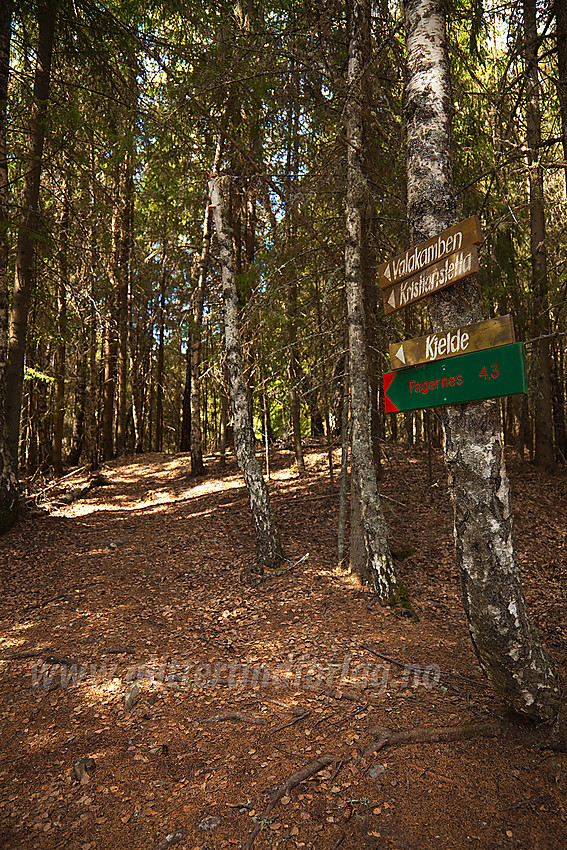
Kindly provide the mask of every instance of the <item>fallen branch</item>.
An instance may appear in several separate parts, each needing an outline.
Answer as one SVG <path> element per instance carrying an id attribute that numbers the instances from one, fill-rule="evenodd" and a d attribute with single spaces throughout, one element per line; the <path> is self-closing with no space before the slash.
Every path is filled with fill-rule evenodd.
<path id="1" fill-rule="evenodd" d="M 74 659 L 68 658 L 54 654 L 49 654 L 44 657 L 44 662 L 56 665 L 71 667 L 79 667 L 83 663 Z"/>
<path id="2" fill-rule="evenodd" d="M 384 727 L 375 727 L 371 732 L 377 739 L 365 748 L 362 756 L 367 757 L 389 746 L 417 743 L 431 743 L 448 742 L 460 740 L 468 740 L 481 737 L 497 737 L 509 728 L 500 723 L 481 723 L 477 724 L 467 724 L 456 727 L 442 727 L 434 728 L 424 727 L 396 732 Z"/>
<path id="3" fill-rule="evenodd" d="M 344 831 L 343 831 L 336 841 L 334 845 L 333 846 L 333 850 L 338 850 L 338 849 L 344 840 L 346 836 L 346 832 Z"/>
<path id="4" fill-rule="evenodd" d="M 225 722 L 230 721 L 241 722 L 258 725 L 267 725 L 268 721 L 262 718 L 254 717 L 238 712 L 225 712 L 206 719 L 202 722 Z"/>
<path id="5" fill-rule="evenodd" d="M 305 709 L 302 713 L 298 714 L 291 720 L 281 725 L 274 730 L 274 732 L 278 732 L 308 718 L 310 716 L 311 712 Z"/>
<path id="6" fill-rule="evenodd" d="M 67 593 L 65 592 L 61 592 L 45 600 L 25 607 L 22 612 L 26 613 L 34 609 L 45 607 L 53 602 L 66 597 Z"/>
<path id="7" fill-rule="evenodd" d="M 50 647 L 42 649 L 19 651 L 17 652 L 0 654 L 0 661 L 9 661 L 26 659 L 31 658 L 43 658 L 46 663 L 57 664 L 68 666 L 79 665 L 83 663 L 76 660 L 60 656 Z M 117 647 L 100 650 L 100 654 L 135 654 L 135 651 L 129 647 Z"/>
<path id="8" fill-rule="evenodd" d="M 109 654 L 122 654 L 135 655 L 135 650 L 131 647 L 113 647 L 101 651 L 100 654 L 104 655 Z"/>
<path id="9" fill-rule="evenodd" d="M 243 850 L 250 850 L 257 836 L 263 827 L 270 814 L 281 798 L 285 796 L 298 785 L 331 764 L 335 761 L 336 756 L 332 754 L 325 754 L 307 765 L 284 781 L 270 796 L 270 800 L 259 820 L 243 845 Z"/>
<path id="10" fill-rule="evenodd" d="M 43 656 L 47 652 L 50 650 L 27 650 L 29 651 L 24 651 L 9 653 L 5 653 L 0 655 L 0 661 L 9 661 L 16 660 L 39 657 Z"/>

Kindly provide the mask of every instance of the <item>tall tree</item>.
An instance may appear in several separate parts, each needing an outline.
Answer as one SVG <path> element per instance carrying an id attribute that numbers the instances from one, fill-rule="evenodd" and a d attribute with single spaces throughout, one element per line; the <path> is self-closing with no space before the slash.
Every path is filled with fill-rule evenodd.
<path id="1" fill-rule="evenodd" d="M 28 317 L 33 286 L 35 246 L 38 226 L 38 206 L 43 153 L 50 87 L 52 54 L 58 5 L 58 0 L 38 0 L 37 12 L 38 32 L 32 108 L 28 125 L 28 147 L 21 198 L 21 209 L 16 252 L 16 267 L 11 309 L 6 374 L 6 416 L 8 445 L 14 465 L 17 469 L 18 459 L 21 410 Z"/>
<path id="2" fill-rule="evenodd" d="M 8 229 L 9 217 L 8 212 L 9 190 L 8 165 L 6 133 L 7 123 L 7 107 L 11 29 L 12 2 L 9 0 L 0 7 L 0 534 L 9 529 L 15 520 L 18 506 L 18 483 L 6 438 L 6 367 L 8 328 Z"/>
<path id="3" fill-rule="evenodd" d="M 363 164 L 365 144 L 362 103 L 361 83 L 369 61 L 370 27 L 370 0 L 351 0 L 351 30 L 347 81 L 346 124 L 347 148 L 347 180 L 345 269 L 349 338 L 352 420 L 352 468 L 357 498 L 360 504 L 361 522 L 363 532 L 365 561 L 363 575 L 372 586 L 381 604 L 409 606 L 409 602 L 397 575 L 388 542 L 388 532 L 379 497 L 372 447 L 366 328 L 362 260 L 363 228 L 369 199 Z"/>
<path id="4" fill-rule="evenodd" d="M 283 559 L 283 553 L 275 518 L 271 507 L 268 489 L 262 474 L 260 465 L 255 453 L 255 440 L 244 377 L 238 315 L 238 298 L 234 268 L 234 252 L 232 235 L 226 208 L 226 196 L 228 188 L 228 177 L 213 177 L 208 184 L 220 254 L 222 279 L 227 369 L 229 378 L 234 421 L 234 434 L 236 455 L 247 486 L 252 516 L 256 534 L 258 562 L 265 567 L 274 568 L 280 565 Z"/>
<path id="5" fill-rule="evenodd" d="M 443 415 L 445 457 L 449 475 L 449 488 L 453 504 L 457 563 L 460 570 L 465 610 L 476 655 L 492 684 L 516 711 L 531 719 L 555 724 L 554 730 L 560 746 L 567 745 L 565 715 L 561 681 L 529 619 L 513 544 L 513 523 L 497 400 L 445 408 Z M 412 245 L 424 241 L 457 222 L 452 166 L 451 135 L 453 105 L 448 56 L 444 0 L 404 0 L 407 58 L 407 81 L 406 90 L 408 215 Z M 439 332 L 482 319 L 481 298 L 475 278 L 469 278 L 430 298 L 429 310 L 434 331 Z"/>
<path id="6" fill-rule="evenodd" d="M 567 189 L 567 4 L 562 0 L 554 0 L 554 8 L 556 20 L 558 78 L 557 83 L 557 89 L 561 115 L 562 139 L 563 156 L 566 163 L 565 172 L 565 180 Z"/>
<path id="7" fill-rule="evenodd" d="M 201 385 L 200 381 L 201 363 L 201 345 L 203 312 L 206 287 L 206 281 L 209 267 L 212 224 L 212 211 L 210 206 L 207 202 L 203 225 L 203 239 L 198 268 L 197 281 L 192 300 L 192 326 L 189 344 L 190 350 L 188 375 L 190 384 L 189 405 L 191 473 L 196 476 L 205 474 L 203 459 L 201 424 Z"/>
<path id="8" fill-rule="evenodd" d="M 56 300 L 57 306 L 57 338 L 54 366 L 55 377 L 54 384 L 54 413 L 52 457 L 55 474 L 60 477 L 63 472 L 62 450 L 65 408 L 65 379 L 67 324 L 67 293 L 69 285 L 68 241 L 69 233 L 69 186 L 65 182 L 59 226 L 58 269 Z"/>
<path id="9" fill-rule="evenodd" d="M 531 254 L 534 327 L 533 371 L 535 403 L 535 463 L 543 469 L 551 472 L 555 467 L 553 432 L 551 368 L 550 353 L 550 335 L 551 325 L 549 308 L 543 166 L 541 161 L 542 149 L 540 91 L 538 55 L 539 40 L 536 19 L 536 0 L 523 0 L 525 58 L 526 134 L 529 182 L 530 244 Z"/>

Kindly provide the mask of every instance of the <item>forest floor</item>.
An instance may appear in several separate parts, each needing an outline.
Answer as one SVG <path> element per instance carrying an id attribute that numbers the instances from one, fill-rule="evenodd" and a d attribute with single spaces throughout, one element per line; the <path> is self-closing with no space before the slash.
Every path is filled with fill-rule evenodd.
<path id="1" fill-rule="evenodd" d="M 530 729 L 507 718 L 504 706 L 481 675 L 467 630 L 454 561 L 451 511 L 442 459 L 434 455 L 430 481 L 426 451 L 388 447 L 381 489 L 399 570 L 420 617 L 416 622 L 379 607 L 353 577 L 337 567 L 338 494 L 329 488 L 325 451 L 314 446 L 306 453 L 307 476 L 298 479 L 289 450 L 273 451 L 271 494 L 290 568 L 261 578 L 254 570 L 254 541 L 246 494 L 233 458 L 222 471 L 217 458 L 206 458 L 207 478 L 190 479 L 188 456 L 147 455 L 107 464 L 97 485 L 68 505 L 60 496 L 86 480 L 86 472 L 72 476 L 28 507 L 17 526 L 1 539 L 0 660 L 0 847 L 12 850 L 119 850 L 242 848 L 257 826 L 254 848 L 523 848 L 567 848 L 567 756 L 536 747 Z M 567 499 L 565 476 L 547 477 L 510 454 L 509 463 L 516 517 L 516 540 L 530 612 L 551 653 L 564 669 L 567 658 Z M 365 755 L 375 726 L 396 730 L 429 729 L 498 720 L 504 724 L 497 736 L 453 741 L 399 743 Z M 270 811 L 270 794 L 303 768 L 310 777 L 282 788 Z"/>

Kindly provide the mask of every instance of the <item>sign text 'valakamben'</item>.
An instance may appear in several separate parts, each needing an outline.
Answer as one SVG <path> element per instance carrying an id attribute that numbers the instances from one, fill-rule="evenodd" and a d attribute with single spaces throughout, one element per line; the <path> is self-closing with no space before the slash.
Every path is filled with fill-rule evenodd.
<path id="1" fill-rule="evenodd" d="M 386 289 L 406 278 L 417 274 L 432 265 L 450 256 L 471 246 L 480 244 L 482 238 L 479 220 L 477 216 L 473 216 L 426 241 L 406 251 L 378 267 L 380 287 Z"/>

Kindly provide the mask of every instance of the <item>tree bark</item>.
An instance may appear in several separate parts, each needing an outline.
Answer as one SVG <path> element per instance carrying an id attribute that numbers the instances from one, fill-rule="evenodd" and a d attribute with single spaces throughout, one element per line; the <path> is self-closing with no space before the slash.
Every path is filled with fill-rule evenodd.
<path id="1" fill-rule="evenodd" d="M 226 464 L 227 430 L 229 414 L 229 400 L 225 391 L 224 383 L 221 381 L 220 388 L 220 412 L 219 435 L 219 453 L 220 457 L 219 462 L 220 467 L 224 468 Z"/>
<path id="2" fill-rule="evenodd" d="M 102 457 L 105 461 L 114 458 L 114 408 L 116 381 L 116 368 L 118 344 L 116 330 L 114 323 L 114 308 L 113 304 L 117 293 L 111 292 L 107 302 L 107 316 L 105 321 L 103 351 L 103 361 L 102 416 Z"/>
<path id="3" fill-rule="evenodd" d="M 86 400 L 88 361 L 88 345 L 85 332 L 82 327 L 79 331 L 79 336 L 76 354 L 76 384 L 71 446 L 67 461 L 70 466 L 78 465 L 84 448 L 85 436 L 84 430 L 85 426 Z"/>
<path id="4" fill-rule="evenodd" d="M 535 410 L 535 464 L 548 472 L 555 470 L 553 430 L 550 348 L 550 320 L 547 271 L 545 210 L 543 168 L 540 161 L 541 149 L 541 120 L 538 57 L 538 37 L 536 21 L 536 0 L 523 0 L 526 88 L 526 135 L 529 181 L 530 242 L 531 251 L 534 328 L 534 338 L 532 364 Z"/>
<path id="5" fill-rule="evenodd" d="M 35 245 L 38 223 L 38 205 L 46 120 L 50 86 L 51 63 L 54 37 L 57 3 L 52 0 L 41 0 L 38 4 L 38 37 L 32 108 L 28 128 L 28 151 L 24 174 L 21 202 L 21 215 L 18 232 L 15 277 L 10 318 L 6 375 L 6 422 L 8 444 L 15 470 L 18 464 L 20 422 L 28 316 L 33 285 Z"/>
<path id="6" fill-rule="evenodd" d="M 102 411 L 102 452 L 103 460 L 112 459 L 115 455 L 115 410 L 119 340 L 119 324 L 121 289 L 121 275 L 123 212 L 123 184 L 120 168 L 116 165 L 114 176 L 114 196 L 112 222 L 112 250 L 109 269 L 110 290 L 107 295 L 106 308 L 106 319 L 104 333 Z"/>
<path id="7" fill-rule="evenodd" d="M 567 163 L 567 4 L 562 0 L 554 0 L 554 8 L 556 20 L 558 76 L 557 87 L 558 96 L 561 114 L 562 142 L 564 159 Z M 566 192 L 567 190 L 567 165 L 565 170 L 565 174 Z"/>
<path id="8" fill-rule="evenodd" d="M 158 318 L 158 346 L 156 370 L 156 409 L 155 432 L 155 451 L 159 452 L 163 451 L 164 408 L 164 380 L 165 350 L 165 308 L 167 273 L 167 249 L 164 241 L 163 248 L 163 253 L 159 287 Z"/>
<path id="9" fill-rule="evenodd" d="M 187 342 L 187 346 L 185 354 L 185 381 L 182 405 L 182 416 L 180 440 L 180 452 L 190 452 L 191 448 L 191 369 L 192 347 L 192 335 L 190 334 Z"/>
<path id="10" fill-rule="evenodd" d="M 57 336 L 54 366 L 55 378 L 52 457 L 55 475 L 59 477 L 63 474 L 62 455 L 62 447 L 64 423 L 65 405 L 67 316 L 68 260 L 69 199 L 68 195 L 69 187 L 66 181 L 64 185 L 64 197 L 62 203 L 59 233 L 57 296 Z"/>
<path id="11" fill-rule="evenodd" d="M 18 507 L 18 482 L 6 438 L 6 366 L 8 331 L 8 222 L 9 184 L 6 137 L 7 123 L 7 102 L 11 32 L 12 1 L 9 0 L 0 7 L 0 535 L 8 530 L 13 524 L 16 518 Z"/>
<path id="12" fill-rule="evenodd" d="M 464 604 L 472 640 L 482 668 L 513 709 L 530 719 L 556 724 L 557 736 L 565 738 L 565 720 L 560 716 L 561 688 L 559 677 L 529 621 L 513 544 L 513 526 L 509 487 L 500 432 L 498 401 L 492 400 L 443 409 L 445 457 L 449 475 L 449 488 L 453 504 L 457 563 L 460 570 Z M 407 59 L 406 105 L 408 172 L 408 215 L 412 245 L 430 238 L 456 222 L 451 153 L 452 97 L 443 0 L 405 0 Z M 480 292 L 475 278 L 470 278 L 430 297 L 430 316 L 436 333 L 482 319 Z"/>
<path id="13" fill-rule="evenodd" d="M 204 301 L 206 289 L 206 280 L 209 266 L 212 223 L 212 211 L 208 203 L 204 217 L 202 246 L 199 266 L 197 283 L 193 296 L 193 321 L 190 342 L 191 351 L 190 360 L 190 430 L 191 474 L 197 476 L 205 474 L 205 467 L 203 461 L 201 425 L 201 407 L 200 400 L 201 394 L 200 381 L 202 324 Z"/>
<path id="14" fill-rule="evenodd" d="M 298 134 L 299 108 L 296 101 L 288 104 L 287 129 L 286 178 L 285 233 L 287 257 L 285 276 L 286 310 L 287 314 L 289 401 L 294 450 L 298 475 L 305 476 L 305 468 L 301 432 L 301 414 L 299 385 L 301 374 L 298 341 L 297 314 L 297 288 L 295 263 L 291 262 L 293 250 L 292 241 L 294 234 L 294 225 L 297 209 L 295 198 L 295 174 L 298 156 Z M 292 59 L 291 75 L 291 83 L 295 101 L 297 100 L 298 77 L 294 62 Z"/>
<path id="15" fill-rule="evenodd" d="M 235 446 L 237 457 L 248 491 L 257 544 L 257 555 L 259 563 L 265 567 L 276 568 L 283 561 L 283 553 L 275 518 L 271 507 L 268 489 L 262 475 L 261 468 L 255 453 L 254 437 L 242 364 L 242 353 L 238 317 L 238 300 L 234 270 L 234 260 L 232 235 L 225 206 L 225 194 L 228 188 L 228 178 L 214 177 L 209 182 L 210 196 L 220 253 L 222 276 L 226 353 L 234 420 Z"/>
<path id="16" fill-rule="evenodd" d="M 365 561 L 361 571 L 363 580 L 371 584 L 381 604 L 409 606 L 409 601 L 397 576 L 388 542 L 388 532 L 379 497 L 372 448 L 366 329 L 362 260 L 363 221 L 368 201 L 368 189 L 362 162 L 364 154 L 364 134 L 360 83 L 366 69 L 370 32 L 370 0 L 352 0 L 346 112 L 347 156 L 347 185 L 345 267 L 349 340 L 349 364 L 351 384 L 352 426 L 352 460 L 354 485 L 360 504 L 360 517 L 363 530 Z"/>
<path id="17" fill-rule="evenodd" d="M 117 359 L 117 402 L 116 433 L 116 452 L 119 456 L 124 454 L 126 450 L 127 428 L 127 409 L 128 369 L 129 309 L 130 272 L 134 198 L 131 154 L 127 154 L 122 174 L 121 173 L 119 250 L 117 273 L 117 328 L 118 336 Z"/>

